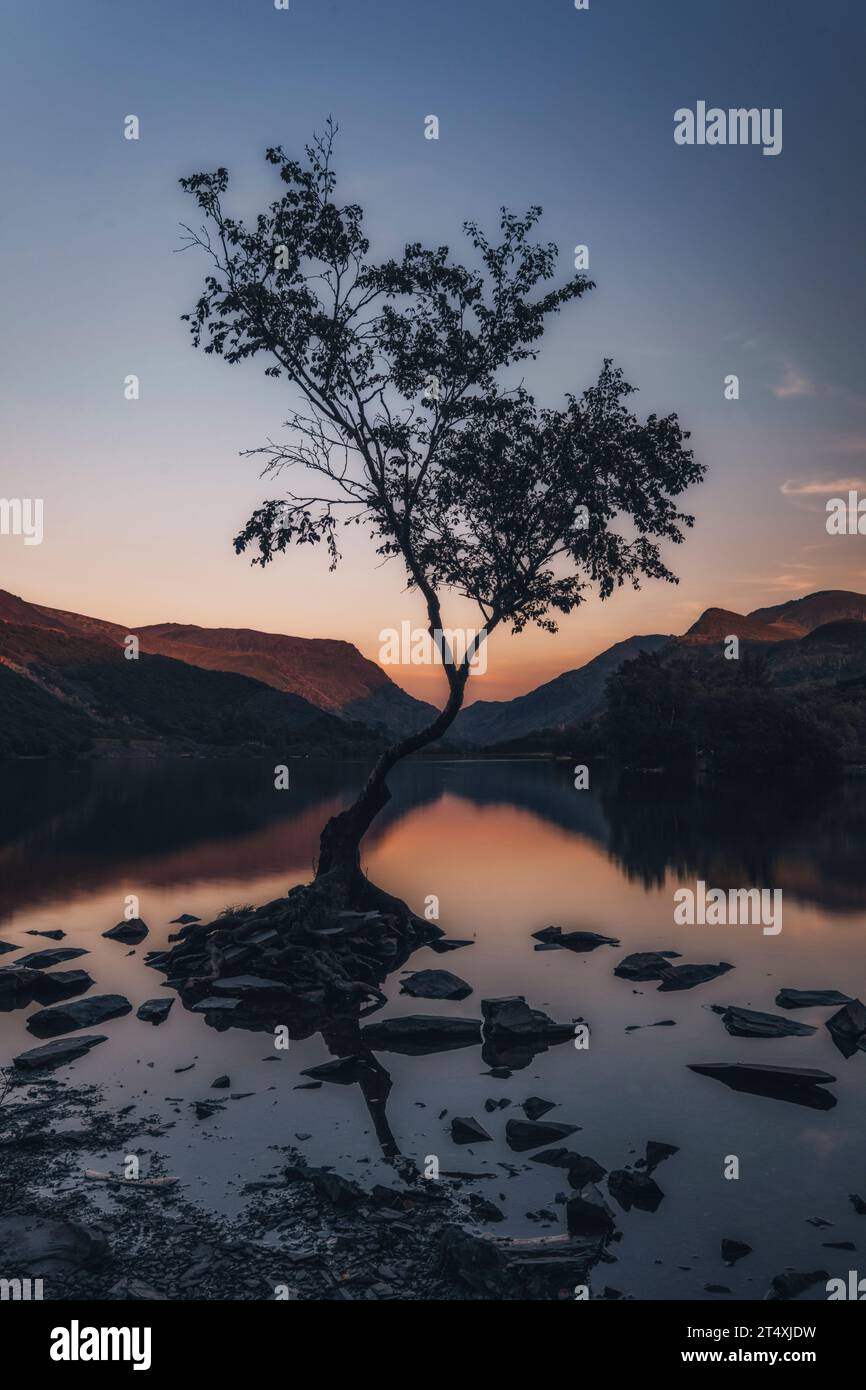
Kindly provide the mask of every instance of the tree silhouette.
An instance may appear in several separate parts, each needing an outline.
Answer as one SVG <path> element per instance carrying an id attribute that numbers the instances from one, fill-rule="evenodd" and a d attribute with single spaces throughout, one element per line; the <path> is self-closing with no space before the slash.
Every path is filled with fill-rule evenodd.
<path id="1" fill-rule="evenodd" d="M 263 355 L 266 374 L 291 384 L 299 406 L 286 421 L 290 436 L 247 452 L 265 457 L 263 476 L 290 471 L 313 477 L 309 487 L 262 503 L 234 541 L 237 552 L 253 549 L 253 563 L 265 565 L 291 545 L 324 543 L 335 567 L 342 525 L 365 525 L 381 557 L 402 560 L 409 586 L 424 596 L 431 637 L 442 651 L 449 698 L 432 723 L 383 751 L 355 804 L 330 820 L 322 835 L 318 872 L 348 887 L 360 884 L 360 839 L 389 796 L 386 777 L 397 761 L 442 737 L 457 716 L 480 641 L 504 623 L 517 634 L 530 623 L 555 632 L 557 617 L 576 609 L 593 585 L 603 600 L 627 580 L 637 589 L 643 576 L 677 582 L 661 557 L 660 542 L 680 542 L 693 518 L 677 510 L 673 499 L 703 475 L 675 415 L 638 420 L 626 406 L 633 389 L 608 358 L 595 384 L 557 410 L 541 408 L 521 383 L 508 389 L 506 371 L 534 356 L 549 316 L 594 287 L 582 274 L 551 290 L 559 250 L 529 240 L 542 209 L 518 216 L 502 208 L 498 241 L 490 241 L 474 222 L 464 223 L 475 268 L 452 261 L 448 248 L 407 244 L 398 259 L 372 261 L 359 205 L 338 205 L 332 159 L 336 128 L 331 120 L 307 148 L 305 164 L 272 147 L 266 155 L 285 188 L 249 226 L 228 215 L 222 203 L 230 181 L 225 168 L 181 179 L 205 219 L 197 231 L 186 226 L 186 248 L 201 247 L 211 258 L 203 292 L 188 316 L 194 344 L 232 364 Z M 458 658 L 443 641 L 442 598 L 447 592 L 475 601 L 482 629 Z"/>

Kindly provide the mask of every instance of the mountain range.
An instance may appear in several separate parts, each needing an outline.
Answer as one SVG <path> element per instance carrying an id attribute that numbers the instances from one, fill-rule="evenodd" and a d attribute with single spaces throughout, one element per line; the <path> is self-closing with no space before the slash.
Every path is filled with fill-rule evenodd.
<path id="1" fill-rule="evenodd" d="M 280 748 L 286 753 L 357 757 L 428 723 L 434 708 L 408 694 L 350 643 L 230 628 L 208 628 L 170 623 L 134 628 L 36 604 L 0 590 L 0 756 L 121 752 L 129 749 L 186 753 Z M 519 741 L 540 732 L 567 730 L 603 712 L 607 678 L 640 654 L 674 650 L 708 654 L 730 634 L 765 653 L 774 684 L 793 687 L 866 674 L 866 596 L 844 591 L 825 591 L 742 615 L 722 608 L 708 608 L 681 638 L 652 633 L 620 641 L 585 664 L 509 701 L 480 701 L 462 710 L 448 738 L 452 747 L 486 747 Z M 122 657 L 128 635 L 137 636 L 141 654 L 135 663 Z"/>

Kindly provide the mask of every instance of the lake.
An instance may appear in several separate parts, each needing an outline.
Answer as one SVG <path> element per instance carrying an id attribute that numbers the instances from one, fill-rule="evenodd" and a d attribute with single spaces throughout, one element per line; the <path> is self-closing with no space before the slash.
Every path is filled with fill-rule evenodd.
<path id="1" fill-rule="evenodd" d="M 505 1123 L 531 1095 L 557 1103 L 545 1118 L 581 1127 L 563 1143 L 612 1170 L 634 1163 L 651 1140 L 679 1148 L 654 1173 L 665 1196 L 655 1212 L 614 1209 L 622 1236 L 593 1276 L 594 1293 L 606 1284 L 640 1299 L 712 1299 L 704 1285 L 725 1285 L 736 1298 L 762 1299 L 771 1278 L 788 1266 L 846 1276 L 866 1242 L 866 1218 L 857 1215 L 848 1194 L 866 1195 L 866 1054 L 844 1058 L 824 1025 L 833 1008 L 801 1009 L 784 1017 L 818 1028 L 812 1036 L 771 1040 L 730 1037 L 711 1004 L 775 1012 L 778 989 L 834 989 L 866 998 L 866 783 L 797 793 L 750 784 L 724 796 L 647 776 L 629 781 L 592 769 L 592 790 L 577 791 L 565 762 L 426 760 L 406 764 L 391 776 L 392 799 L 364 843 L 363 864 L 371 879 L 424 913 L 425 901 L 438 898 L 440 927 L 473 945 L 442 955 L 423 947 L 408 962 L 412 969 L 451 969 L 473 987 L 459 1004 L 413 999 L 400 992 L 400 969 L 383 986 L 389 1004 L 372 1018 L 414 1013 L 480 1017 L 481 998 L 518 994 L 559 1021 L 586 1020 L 590 1045 L 555 1044 L 508 1077 L 494 1078 L 476 1046 L 422 1056 L 378 1053 L 392 1080 L 386 1115 L 400 1152 L 422 1166 L 434 1155 L 443 1169 L 493 1174 L 473 1187 L 506 1212 L 493 1234 L 536 1235 L 563 1231 L 567 1175 L 505 1145 Z M 26 933 L 61 929 L 97 982 L 91 993 L 118 992 L 134 1005 L 169 992 L 143 955 L 165 947 L 181 912 L 212 920 L 226 905 L 263 904 L 310 877 L 323 821 L 350 800 L 366 773 L 361 765 L 294 760 L 288 790 L 276 791 L 266 762 L 16 762 L 0 767 L 0 938 L 23 947 L 0 962 L 55 943 Z M 230 1214 L 243 1210 L 242 1184 L 273 1171 L 282 1144 L 365 1184 L 394 1181 L 356 1084 L 297 1091 L 303 1070 L 332 1056 L 318 1033 L 275 1055 L 267 1033 L 214 1029 L 176 1000 L 167 1022 L 155 1028 L 130 1014 L 99 1027 L 110 1040 L 57 1075 L 102 1084 L 107 1100 L 159 1114 L 170 1127 L 156 1146 L 192 1201 Z M 757 925 L 674 925 L 674 893 L 701 880 L 709 886 L 782 889 L 783 930 L 770 936 Z M 688 1065 L 737 1062 L 820 1068 L 838 1079 L 825 1089 L 838 1103 L 825 1110 L 731 1089 Z M 669 992 L 614 976 L 614 967 L 628 952 L 676 950 L 685 962 L 729 962 L 735 969 L 693 989 Z M 609 935 L 622 943 L 585 953 L 537 949 L 531 933 L 551 924 Z M 136 895 L 150 935 L 136 950 L 101 935 L 123 917 L 127 895 Z M 38 1043 L 24 1028 L 29 1008 L 0 1013 L 0 1061 Z M 474 1115 L 492 1139 L 467 1148 L 451 1142 L 450 1119 Z M 210 1084 L 228 1074 L 234 1099 L 209 1119 L 197 1120 L 191 1102 L 227 1096 Z M 722 1237 L 748 1243 L 753 1253 L 727 1269 L 719 1257 Z M 854 1241 L 858 1253 L 827 1249 L 826 1242 Z M 509 1100 L 509 1107 L 485 1111 L 486 1100 Z M 803 1297 L 826 1297 L 822 1284 Z"/>

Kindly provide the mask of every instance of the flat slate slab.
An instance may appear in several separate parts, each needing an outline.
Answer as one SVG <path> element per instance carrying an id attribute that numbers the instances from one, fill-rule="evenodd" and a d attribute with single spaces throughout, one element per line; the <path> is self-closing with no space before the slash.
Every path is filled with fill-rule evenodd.
<path id="1" fill-rule="evenodd" d="M 117 994 L 107 994 L 91 997 L 71 1003 L 63 1003 L 37 1011 L 30 1015 L 26 1022 L 27 1029 L 37 1037 L 55 1037 L 60 1034 L 99 1025 L 111 1019 L 123 1016 L 131 1012 L 132 1006 L 126 998 Z"/>
<path id="2" fill-rule="evenodd" d="M 852 998 L 836 990 L 800 990 L 784 988 L 776 995 L 775 1002 L 777 1006 L 791 1010 L 800 1008 L 815 1007 L 837 1007 L 854 1002 Z"/>
<path id="3" fill-rule="evenodd" d="M 86 1054 L 93 1047 L 107 1040 L 107 1035 L 83 1035 L 72 1038 L 62 1038 L 20 1054 L 13 1059 L 15 1066 L 23 1070 L 33 1070 L 56 1067 L 72 1061 Z"/>
<path id="4" fill-rule="evenodd" d="M 366 1026 L 361 1030 L 364 1044 L 375 1050 L 393 1051 L 407 1055 L 422 1055 L 481 1043 L 481 1020 L 438 1016 L 411 1015 L 398 1018 L 386 1019 Z"/>
<path id="5" fill-rule="evenodd" d="M 680 966 L 667 966 L 660 978 L 659 993 L 689 989 L 718 977 L 734 968 L 731 964 L 724 962 L 716 964 L 687 964 Z"/>
<path id="6" fill-rule="evenodd" d="M 836 1097 L 821 1088 L 837 1079 L 831 1074 L 815 1069 L 740 1063 L 722 1063 L 718 1064 L 688 1064 L 690 1070 L 711 1077 L 736 1090 L 824 1110 L 833 1108 L 837 1102 Z"/>
<path id="7" fill-rule="evenodd" d="M 16 959 L 16 966 L 41 970 L 46 969 L 89 953 L 85 948 L 48 948 Z"/>
<path id="8" fill-rule="evenodd" d="M 729 1034 L 740 1037 L 769 1039 L 790 1036 L 806 1036 L 814 1034 L 817 1030 L 814 1026 L 802 1024 L 782 1016 L 731 1006 L 713 1006 L 713 1011 L 721 1015 L 722 1021 Z"/>

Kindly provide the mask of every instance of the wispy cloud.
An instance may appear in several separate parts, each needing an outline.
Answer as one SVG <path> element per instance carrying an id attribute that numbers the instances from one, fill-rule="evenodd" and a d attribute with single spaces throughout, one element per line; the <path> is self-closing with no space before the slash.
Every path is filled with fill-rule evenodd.
<path id="1" fill-rule="evenodd" d="M 787 364 L 780 381 L 769 387 L 773 394 L 779 399 L 787 400 L 802 397 L 809 397 L 817 395 L 817 388 L 813 379 L 800 369 L 791 364 Z"/>
<path id="2" fill-rule="evenodd" d="M 866 479 L 853 477 L 847 478 L 800 480 L 790 479 L 781 484 L 780 490 L 783 495 L 788 497 L 811 496 L 834 496 L 851 491 L 866 490 Z"/>

